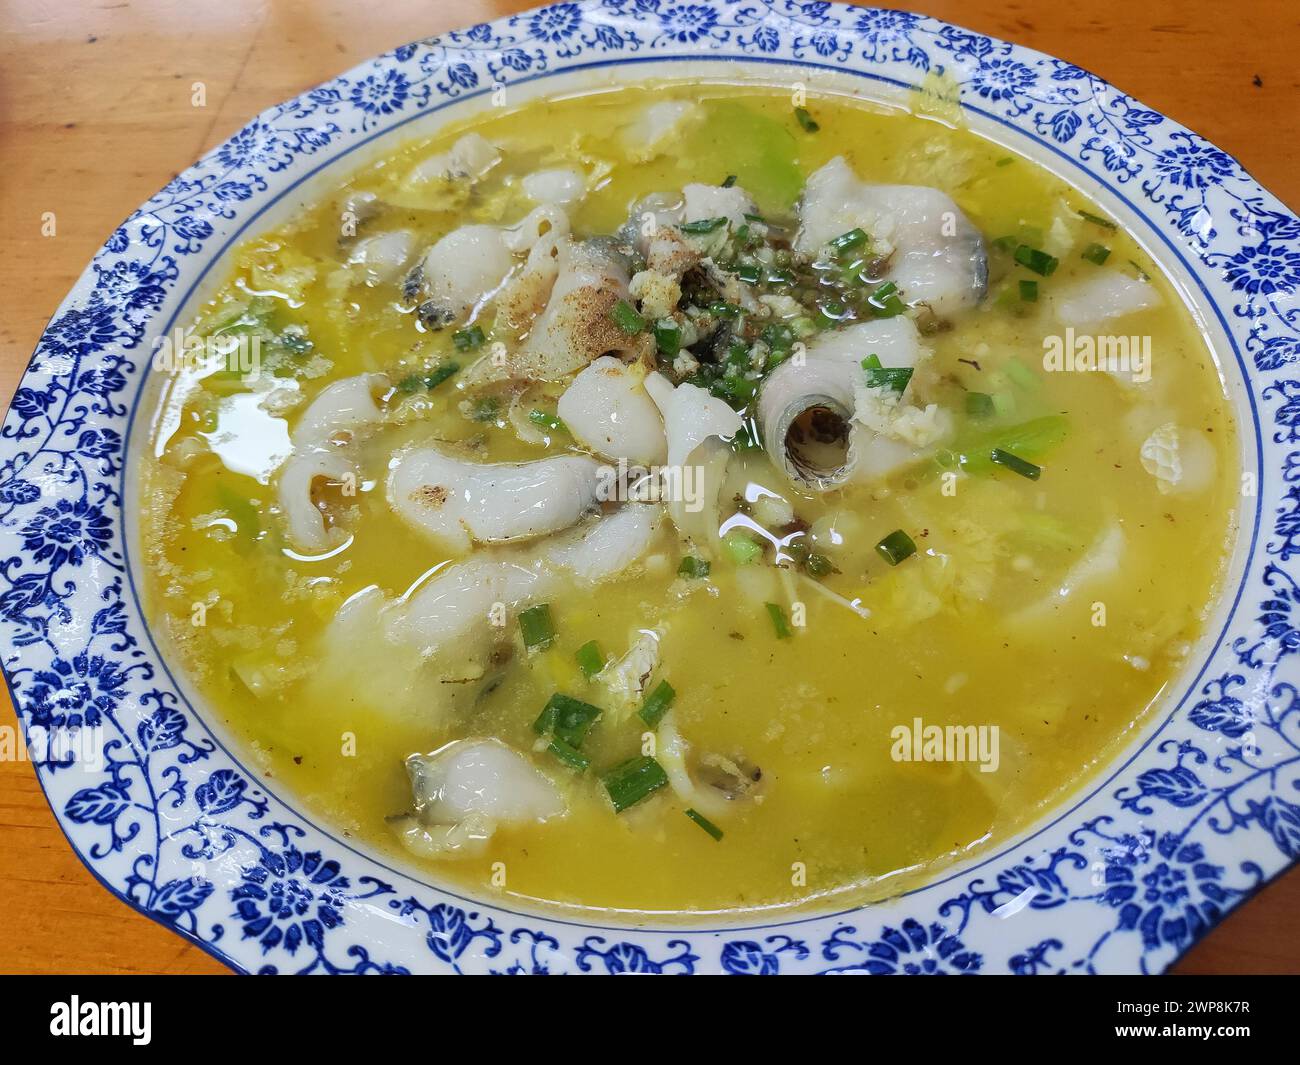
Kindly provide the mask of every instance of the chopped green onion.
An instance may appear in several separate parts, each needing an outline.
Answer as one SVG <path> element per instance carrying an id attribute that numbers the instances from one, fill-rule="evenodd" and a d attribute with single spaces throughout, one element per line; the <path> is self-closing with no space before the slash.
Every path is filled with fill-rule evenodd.
<path id="1" fill-rule="evenodd" d="M 998 167 L 1003 167 L 1011 164 L 1015 162 L 1015 157 L 1003 157 L 996 161 L 995 165 Z"/>
<path id="2" fill-rule="evenodd" d="M 988 417 L 994 413 L 994 400 L 991 395 L 979 392 L 968 392 L 966 396 L 965 410 L 968 415 L 979 418 Z"/>
<path id="3" fill-rule="evenodd" d="M 576 747 L 559 738 L 553 738 L 548 746 L 548 751 L 564 764 L 581 772 L 586 770 L 590 765 L 590 759 L 579 751 Z"/>
<path id="4" fill-rule="evenodd" d="M 1090 243 L 1081 254 L 1081 258 L 1094 264 L 1099 266 L 1104 264 L 1111 254 L 1110 249 L 1105 246 L 1098 243 Z"/>
<path id="5" fill-rule="evenodd" d="M 529 412 L 528 419 L 531 423 L 545 430 L 553 432 L 563 431 L 567 428 L 561 419 L 540 409 L 535 408 Z"/>
<path id="6" fill-rule="evenodd" d="M 731 188 L 737 183 L 737 175 L 733 174 L 729 174 L 724 180 L 721 187 L 726 188 Z"/>
<path id="7" fill-rule="evenodd" d="M 460 370 L 459 364 L 453 361 L 449 361 L 442 364 L 423 379 L 426 390 L 433 390 Z"/>
<path id="8" fill-rule="evenodd" d="M 1018 282 L 1020 300 L 1027 302 L 1037 302 L 1038 298 L 1038 282 L 1031 279 L 1023 279 Z"/>
<path id="9" fill-rule="evenodd" d="M 1005 373 L 1012 383 L 1025 390 L 1032 390 L 1039 387 L 1040 381 L 1031 369 L 1015 359 L 1011 359 L 1004 368 Z"/>
<path id="10" fill-rule="evenodd" d="M 602 781 L 616 812 L 621 812 L 642 801 L 655 791 L 668 784 L 668 776 L 656 760 L 647 756 L 633 758 L 613 768 L 603 775 Z"/>
<path id="11" fill-rule="evenodd" d="M 476 325 L 471 327 L 455 331 L 452 336 L 453 344 L 457 350 L 464 351 L 478 348 L 484 343 L 485 337 L 481 328 Z"/>
<path id="12" fill-rule="evenodd" d="M 893 282 L 887 282 L 875 290 L 868 298 L 868 302 L 877 317 L 892 317 L 904 312 L 906 308 L 897 292 L 897 285 Z"/>
<path id="13" fill-rule="evenodd" d="M 695 235 L 711 233 L 728 223 L 728 219 L 724 216 L 683 222 L 678 228 L 684 233 Z"/>
<path id="14" fill-rule="evenodd" d="M 693 808 L 685 810 L 685 815 L 716 841 L 721 841 L 724 834 L 721 829 Z"/>
<path id="15" fill-rule="evenodd" d="M 834 300 L 827 300 L 817 304 L 816 310 L 818 326 L 826 329 L 834 327 L 850 317 L 849 309 L 841 302 Z"/>
<path id="16" fill-rule="evenodd" d="M 767 602 L 765 607 L 772 621 L 778 639 L 787 639 L 791 637 L 792 633 L 782 607 L 778 604 Z"/>
<path id="17" fill-rule="evenodd" d="M 992 450 L 996 449 L 1029 459 L 1036 459 L 1060 444 L 1068 433 L 1068 420 L 1060 415 L 1046 415 L 1023 423 L 984 429 L 953 445 L 959 464 L 966 472 L 977 475 L 990 473 L 995 468 L 990 457 Z M 999 398 L 995 395 L 995 409 Z"/>
<path id="18" fill-rule="evenodd" d="M 1103 228 L 1114 231 L 1118 228 L 1117 223 L 1111 220 L 1084 210 L 1080 210 L 1076 212 L 1080 217 L 1089 222 Z"/>
<path id="19" fill-rule="evenodd" d="M 828 243 L 839 253 L 853 250 L 865 244 L 869 238 L 865 231 L 860 228 L 854 228 L 834 238 Z"/>
<path id="20" fill-rule="evenodd" d="M 533 725 L 533 730 L 540 735 L 549 735 L 563 741 L 576 749 L 581 746 L 592 726 L 601 713 L 600 708 L 558 692 L 551 696 Z"/>
<path id="21" fill-rule="evenodd" d="M 877 552 L 892 566 L 896 566 L 916 552 L 916 545 L 912 539 L 907 533 L 900 529 L 891 533 L 880 541 L 876 546 Z"/>
<path id="22" fill-rule="evenodd" d="M 656 727 L 670 707 L 675 697 L 675 691 L 667 681 L 663 679 L 646 699 L 638 712 L 641 719 L 651 728 Z"/>
<path id="23" fill-rule="evenodd" d="M 1013 253 L 1013 257 L 1016 262 L 1042 276 L 1050 276 L 1058 266 L 1059 262 L 1056 258 L 1043 251 L 1031 247 L 1025 244 L 1020 244 Z"/>
<path id="24" fill-rule="evenodd" d="M 820 127 L 807 109 L 802 107 L 796 107 L 793 111 L 798 122 L 804 131 L 810 133 L 814 133 L 819 131 Z"/>
<path id="25" fill-rule="evenodd" d="M 726 552 L 737 565 L 744 565 L 754 562 L 761 554 L 761 546 L 747 535 L 734 530 L 724 536 L 721 542 Z"/>
<path id="26" fill-rule="evenodd" d="M 763 271 L 761 266 L 756 264 L 741 264 L 736 267 L 734 272 L 738 279 L 747 284 L 756 285 L 763 279 Z"/>
<path id="27" fill-rule="evenodd" d="M 692 556 L 683 556 L 677 571 L 678 575 L 691 579 L 700 579 L 708 576 L 711 568 L 709 561 Z"/>
<path id="28" fill-rule="evenodd" d="M 1132 266 L 1136 276 L 1139 280 L 1148 281 L 1150 280 L 1150 275 L 1136 262 L 1130 259 L 1128 262 L 1130 266 Z"/>
<path id="29" fill-rule="evenodd" d="M 599 649 L 597 643 L 593 640 L 585 644 L 575 652 L 575 658 L 580 669 L 584 676 L 590 679 L 597 675 L 604 669 L 607 660 Z"/>
<path id="30" fill-rule="evenodd" d="M 904 392 L 913 374 L 913 368 L 907 367 L 886 368 L 881 366 L 878 356 L 872 355 L 861 361 L 866 374 L 868 387 L 889 389 L 900 395 Z"/>
<path id="31" fill-rule="evenodd" d="M 520 612 L 518 618 L 522 636 L 526 647 L 531 651 L 549 646 L 555 640 L 555 632 L 548 604 L 539 604 Z"/>
<path id="32" fill-rule="evenodd" d="M 721 301 L 714 301 L 708 305 L 706 309 L 712 314 L 717 317 L 735 318 L 740 316 L 741 310 L 738 306 Z"/>
<path id="33" fill-rule="evenodd" d="M 619 300 L 609 313 L 611 318 L 621 331 L 629 335 L 634 335 L 644 331 L 646 324 L 645 320 L 627 300 Z"/>
<path id="34" fill-rule="evenodd" d="M 1000 448 L 994 448 L 990 453 L 989 458 L 991 462 L 1002 466 L 1030 480 L 1038 480 L 1042 472 L 1042 468 Z"/>
<path id="35" fill-rule="evenodd" d="M 1006 235 L 989 242 L 994 249 L 1001 251 L 1012 251 L 1020 241 L 1014 236 L 1010 235 Z"/>
<path id="36" fill-rule="evenodd" d="M 500 401 L 497 397 L 489 396 L 476 400 L 469 415 L 470 419 L 477 422 L 488 422 L 495 419 L 499 411 Z"/>
<path id="37" fill-rule="evenodd" d="M 682 333 L 678 324 L 672 318 L 662 318 L 655 323 L 653 331 L 658 350 L 667 358 L 671 359 L 676 357 L 680 350 Z"/>
<path id="38" fill-rule="evenodd" d="M 410 374 L 399 381 L 396 386 L 398 391 L 405 394 L 410 394 L 415 392 L 425 385 L 424 378 L 418 374 Z"/>
<path id="39" fill-rule="evenodd" d="M 766 224 L 766 219 L 762 215 L 751 213 L 745 213 L 743 217 L 750 222 Z"/>

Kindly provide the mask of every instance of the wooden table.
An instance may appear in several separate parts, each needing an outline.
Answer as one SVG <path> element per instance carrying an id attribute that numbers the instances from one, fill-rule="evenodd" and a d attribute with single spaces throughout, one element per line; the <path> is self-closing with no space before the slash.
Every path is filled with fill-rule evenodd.
<path id="1" fill-rule="evenodd" d="M 222 0 L 204 4 L 183 0 L 77 3 L 60 0 L 12 0 L 4 6 L 0 61 L 0 228 L 8 243 L 0 264 L 0 397 L 10 397 L 48 317 L 115 224 L 206 150 L 228 137 L 254 114 L 398 43 L 531 7 L 527 0 L 384 0 L 380 2 Z M 1193 128 L 1241 160 L 1254 176 L 1293 207 L 1300 205 L 1300 87 L 1293 58 L 1299 41 L 1292 0 L 1250 0 L 1225 6 L 1205 0 L 1079 0 L 1064 4 L 1002 0 L 932 0 L 919 10 L 1071 60 Z M 215 973 L 226 970 L 203 952 L 127 908 L 96 883 L 67 846 L 27 763 L 0 763 L 0 972 Z M 1237 911 L 1178 964 L 1181 973 L 1300 972 L 1300 871 L 1293 871 Z M 42 237 L 42 213 L 55 212 L 56 236 Z M 191 104 L 195 81 L 205 86 L 206 105 Z M 7 700 L 0 725 L 15 725 Z"/>

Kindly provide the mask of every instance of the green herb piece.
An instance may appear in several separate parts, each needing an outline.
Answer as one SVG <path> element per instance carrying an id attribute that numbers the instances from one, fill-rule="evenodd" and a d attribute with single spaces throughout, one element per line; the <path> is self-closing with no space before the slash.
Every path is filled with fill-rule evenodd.
<path id="1" fill-rule="evenodd" d="M 557 416 L 536 408 L 529 412 L 528 419 L 534 425 L 544 430 L 552 432 L 567 431 L 564 422 Z"/>
<path id="2" fill-rule="evenodd" d="M 804 569 L 811 575 L 817 578 L 822 578 L 834 572 L 834 567 L 830 559 L 818 553 L 809 553 L 803 562 Z"/>
<path id="3" fill-rule="evenodd" d="M 643 316 L 626 300 L 619 300 L 609 312 L 610 317 L 622 332 L 630 336 L 635 335 L 645 330 L 646 322 Z"/>
<path id="4" fill-rule="evenodd" d="M 868 387 L 889 389 L 900 395 L 904 392 L 913 374 L 913 368 L 909 367 L 886 368 L 881 366 L 878 356 L 872 354 L 862 361 Z"/>
<path id="5" fill-rule="evenodd" d="M 1038 298 L 1038 282 L 1031 279 L 1021 279 L 1018 284 L 1020 299 L 1025 302 L 1037 302 Z"/>
<path id="6" fill-rule="evenodd" d="M 667 681 L 663 679 L 646 699 L 638 712 L 641 719 L 651 728 L 655 728 L 671 706 L 675 696 L 675 691 Z"/>
<path id="7" fill-rule="evenodd" d="M 1011 359 L 1004 367 L 1004 371 L 1013 384 L 1025 390 L 1036 390 L 1040 385 L 1040 380 L 1031 369 L 1015 359 Z"/>
<path id="8" fill-rule="evenodd" d="M 478 422 L 487 422 L 492 421 L 497 417 L 500 407 L 500 400 L 496 397 L 482 397 L 475 402 L 470 413 L 471 420 Z"/>
<path id="9" fill-rule="evenodd" d="M 741 264 L 736 267 L 734 272 L 738 279 L 747 284 L 756 285 L 763 279 L 763 269 L 759 264 L 753 263 Z"/>
<path id="10" fill-rule="evenodd" d="M 576 748 L 562 739 L 553 738 L 546 749 L 564 764 L 581 772 L 586 770 L 590 765 L 590 759 Z"/>
<path id="11" fill-rule="evenodd" d="M 877 552 L 892 566 L 896 566 L 916 552 L 916 544 L 907 533 L 901 530 L 896 530 L 885 537 L 876 545 Z"/>
<path id="12" fill-rule="evenodd" d="M 526 647 L 531 651 L 549 646 L 555 640 L 555 631 L 548 604 L 539 604 L 520 612 L 518 616 L 521 633 Z"/>
<path id="13" fill-rule="evenodd" d="M 999 448 L 993 448 L 989 456 L 991 462 L 1002 466 L 1030 480 L 1038 480 L 1042 472 L 1042 468 L 1023 459 L 1012 453 Z"/>
<path id="14" fill-rule="evenodd" d="M 807 109 L 802 107 L 795 107 L 794 112 L 795 116 L 799 124 L 806 133 L 815 133 L 819 131 L 820 126 L 815 120 Z"/>
<path id="15" fill-rule="evenodd" d="M 461 370 L 459 364 L 453 361 L 449 361 L 440 365 L 424 378 L 424 384 L 426 389 L 431 391 Z"/>
<path id="16" fill-rule="evenodd" d="M 887 282 L 877 288 L 868 298 L 868 302 L 877 317 L 892 317 L 904 312 L 906 308 L 898 293 L 897 286 L 894 282 Z"/>
<path id="17" fill-rule="evenodd" d="M 731 188 L 736 184 L 738 177 L 734 174 L 729 174 L 722 183 L 721 187 L 726 188 Z"/>
<path id="18" fill-rule="evenodd" d="M 1081 258 L 1094 264 L 1099 266 L 1104 264 L 1110 256 L 1111 252 L 1109 248 L 1098 243 L 1090 243 L 1081 254 Z"/>
<path id="19" fill-rule="evenodd" d="M 1102 228 L 1113 231 L 1118 229 L 1117 223 L 1109 219 L 1089 212 L 1084 210 L 1078 210 L 1077 213 L 1080 217 L 1089 222 Z"/>
<path id="20" fill-rule="evenodd" d="M 967 392 L 965 406 L 966 413 L 973 417 L 982 418 L 991 416 L 994 412 L 994 401 L 991 395 L 980 392 Z"/>
<path id="21" fill-rule="evenodd" d="M 768 602 L 764 605 L 772 622 L 777 638 L 782 639 L 788 639 L 793 635 L 782 607 L 778 604 Z"/>
<path id="22" fill-rule="evenodd" d="M 743 533 L 734 530 L 724 536 L 721 542 L 725 551 L 737 565 L 747 565 L 758 559 L 762 551 L 760 545 L 751 538 Z"/>
<path id="23" fill-rule="evenodd" d="M 657 321 L 654 326 L 653 333 L 659 352 L 669 359 L 675 358 L 680 351 L 682 334 L 680 327 L 672 318 L 664 318 Z"/>
<path id="24" fill-rule="evenodd" d="M 865 231 L 860 228 L 854 228 L 832 239 L 829 244 L 836 252 L 842 254 L 856 249 L 866 244 L 869 238 Z"/>
<path id="25" fill-rule="evenodd" d="M 642 801 L 655 791 L 667 785 L 668 777 L 660 764 L 651 757 L 640 755 L 620 764 L 602 776 L 602 781 L 616 812 L 621 812 Z"/>
<path id="26" fill-rule="evenodd" d="M 1042 276 L 1050 276 L 1056 269 L 1059 264 L 1057 259 L 1045 252 L 1020 243 L 1013 254 L 1015 262 Z"/>
<path id="27" fill-rule="evenodd" d="M 475 349 L 481 346 L 485 342 L 485 337 L 481 328 L 476 325 L 471 327 L 455 331 L 452 336 L 453 344 L 457 350 L 464 351 Z"/>
<path id="28" fill-rule="evenodd" d="M 727 224 L 728 219 L 724 216 L 697 220 L 683 223 L 678 227 L 685 234 L 697 235 L 711 233 Z"/>
<path id="29" fill-rule="evenodd" d="M 720 828 L 697 811 L 692 808 L 685 811 L 685 815 L 716 841 L 721 841 L 724 834 Z"/>
<path id="30" fill-rule="evenodd" d="M 677 571 L 678 575 L 690 579 L 700 579 L 708 576 L 711 568 L 709 561 L 692 556 L 683 556 Z"/>
<path id="31" fill-rule="evenodd" d="M 585 644 L 575 652 L 575 658 L 582 673 L 589 679 L 593 678 L 603 670 L 607 661 L 594 640 Z"/>
<path id="32" fill-rule="evenodd" d="M 558 692 L 551 696 L 533 725 L 533 730 L 540 735 L 548 735 L 561 740 L 575 748 L 580 748 L 595 721 L 600 716 L 601 708 Z"/>

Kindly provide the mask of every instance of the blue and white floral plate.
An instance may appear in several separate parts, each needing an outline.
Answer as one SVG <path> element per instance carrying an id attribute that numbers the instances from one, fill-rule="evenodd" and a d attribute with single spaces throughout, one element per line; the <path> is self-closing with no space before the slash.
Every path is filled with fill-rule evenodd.
<path id="1" fill-rule="evenodd" d="M 115 231 L 48 325 L 7 415 L 0 444 L 0 626 L 6 678 L 26 729 L 104 729 L 106 763 L 93 773 L 51 750 L 34 759 L 42 786 L 74 849 L 109 891 L 241 971 L 288 972 L 1026 973 L 1160 971 L 1241 900 L 1300 857 L 1300 225 L 1298 219 L 1215 146 L 1071 64 L 915 14 L 788 0 L 579 0 L 407 45 L 264 113 L 164 188 Z M 168 334 L 219 273 L 210 269 L 231 248 L 384 143 L 486 105 L 495 86 L 521 96 L 646 77 L 757 77 L 891 101 L 939 70 L 954 78 L 971 127 L 1042 162 L 1094 196 L 1144 242 L 1205 322 L 1245 439 L 1240 549 L 1209 636 L 1162 710 L 1081 798 L 1008 846 L 895 901 L 825 916 L 759 924 L 721 920 L 627 928 L 553 919 L 459 896 L 393 869 L 308 818 L 246 766 L 160 657 L 140 611 L 129 553 L 129 442 L 154 338 Z"/>

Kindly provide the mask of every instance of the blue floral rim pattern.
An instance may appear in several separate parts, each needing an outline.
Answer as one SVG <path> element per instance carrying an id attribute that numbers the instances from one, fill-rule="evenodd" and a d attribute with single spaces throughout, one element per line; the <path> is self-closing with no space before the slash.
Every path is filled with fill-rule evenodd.
<path id="1" fill-rule="evenodd" d="M 40 781 L 73 848 L 110 891 L 238 969 L 253 972 L 1023 973 L 1160 971 L 1241 900 L 1300 857 L 1300 591 L 1293 559 L 1300 546 L 1300 221 L 1215 146 L 1073 65 L 917 14 L 793 0 L 584 0 L 558 4 L 398 48 L 263 114 L 170 183 L 115 231 L 49 324 L 9 410 L 0 439 L 0 630 L 6 679 L 25 730 L 103 730 L 105 765 L 90 774 L 59 750 L 34 757 Z M 217 741 L 177 689 L 148 632 L 133 591 L 123 515 L 125 444 L 148 361 L 148 338 L 163 333 L 220 253 L 289 190 L 376 136 L 494 87 L 589 68 L 614 69 L 677 60 L 795 64 L 907 87 L 940 70 L 956 79 L 965 106 L 1095 179 L 1133 210 L 1216 312 L 1247 399 L 1242 434 L 1254 443 L 1260 473 L 1248 562 L 1226 629 L 1187 693 L 1139 753 L 1068 810 L 1012 848 L 897 900 L 849 912 L 748 926 L 618 929 L 530 915 L 457 897 L 388 868 L 312 824 L 283 797 L 272 794 Z"/>

